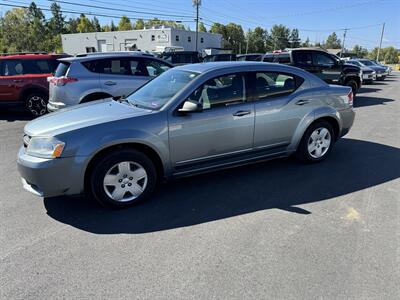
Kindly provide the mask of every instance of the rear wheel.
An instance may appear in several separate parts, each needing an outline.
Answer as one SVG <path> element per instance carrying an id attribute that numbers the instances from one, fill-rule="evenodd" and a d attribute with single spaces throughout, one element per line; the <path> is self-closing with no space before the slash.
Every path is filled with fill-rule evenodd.
<path id="1" fill-rule="evenodd" d="M 334 131 L 330 123 L 326 121 L 317 121 L 308 128 L 304 134 L 299 146 L 297 150 L 297 157 L 304 162 L 311 163 L 319 162 L 323 160 L 327 157 L 331 150 L 333 146 L 335 140 L 335 136 Z"/>
<path id="2" fill-rule="evenodd" d="M 344 85 L 351 87 L 353 94 L 353 95 L 357 95 L 356 94 L 358 90 L 358 85 L 356 81 L 352 79 L 349 80 L 345 82 L 347 83 Z"/>
<path id="3" fill-rule="evenodd" d="M 47 109 L 48 97 L 43 93 L 37 92 L 33 92 L 27 96 L 25 100 L 26 106 L 29 112 L 34 116 L 41 116 L 47 113 Z"/>
<path id="4" fill-rule="evenodd" d="M 157 176 L 155 168 L 153 163 L 147 156 L 140 152 L 135 150 L 120 150 L 102 158 L 94 168 L 90 178 L 90 183 L 91 191 L 96 200 L 104 206 L 113 207 L 128 207 L 146 199 L 152 194 L 156 185 Z"/>

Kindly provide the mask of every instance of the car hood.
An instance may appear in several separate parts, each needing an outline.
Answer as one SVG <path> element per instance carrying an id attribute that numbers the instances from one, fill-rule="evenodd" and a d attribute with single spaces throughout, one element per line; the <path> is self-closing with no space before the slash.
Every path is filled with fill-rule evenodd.
<path id="1" fill-rule="evenodd" d="M 362 71 L 366 72 L 364 71 L 374 71 L 372 68 L 364 66 L 360 67 L 362 70 Z"/>
<path id="2" fill-rule="evenodd" d="M 125 103 L 120 103 L 110 98 L 96 101 L 78 105 L 45 115 L 28 123 L 25 127 L 25 133 L 30 136 L 55 136 L 63 133 L 81 128 L 112 121 L 122 119 L 149 114 L 155 111 L 135 107 Z"/>

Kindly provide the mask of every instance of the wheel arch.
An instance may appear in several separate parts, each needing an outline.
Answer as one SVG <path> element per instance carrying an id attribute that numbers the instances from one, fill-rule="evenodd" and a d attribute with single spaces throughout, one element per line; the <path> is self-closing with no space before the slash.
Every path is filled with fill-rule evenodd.
<path id="1" fill-rule="evenodd" d="M 84 103 L 101 99 L 113 97 L 113 96 L 105 92 L 97 91 L 99 92 L 92 92 L 88 94 L 83 96 L 80 100 L 79 103 Z"/>
<path id="2" fill-rule="evenodd" d="M 134 142 L 128 142 L 126 143 L 121 143 L 108 146 L 100 150 L 91 157 L 85 169 L 84 174 L 84 185 L 85 189 L 87 188 L 89 183 L 90 175 L 98 161 L 107 155 L 117 150 L 128 149 L 139 151 L 148 156 L 154 164 L 157 174 L 158 178 L 163 178 L 165 173 L 165 172 L 162 160 L 159 154 L 150 146 L 142 143 Z"/>
<path id="3" fill-rule="evenodd" d="M 49 91 L 44 88 L 40 86 L 27 86 L 21 91 L 20 96 L 21 101 L 25 103 L 26 101 L 26 97 L 31 94 L 35 92 L 43 94 L 47 97 L 48 100 L 49 95 Z"/>

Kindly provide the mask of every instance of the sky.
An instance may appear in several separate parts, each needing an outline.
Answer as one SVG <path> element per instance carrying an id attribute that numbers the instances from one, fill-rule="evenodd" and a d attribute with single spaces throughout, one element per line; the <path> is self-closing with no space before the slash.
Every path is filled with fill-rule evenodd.
<path id="1" fill-rule="evenodd" d="M 258 26 L 269 30 L 273 24 L 280 24 L 299 29 L 300 37 L 304 40 L 308 37 L 312 43 L 321 42 L 332 32 L 336 32 L 339 38 L 343 39 L 344 28 L 348 28 L 345 43 L 346 48 L 351 48 L 357 44 L 369 49 L 379 46 L 379 42 L 383 23 L 385 23 L 385 28 L 382 46 L 393 46 L 400 49 L 400 0 L 201 0 L 200 17 L 208 29 L 215 22 L 226 24 L 232 22 L 242 25 L 244 30 Z M 192 4 L 193 0 L 64 0 L 58 0 L 62 10 L 97 14 L 101 24 L 110 23 L 112 19 L 117 24 L 121 15 L 128 15 L 134 22 L 134 18 L 154 18 L 182 21 L 193 30 L 195 29 L 195 10 Z M 0 15 L 4 14 L 10 7 L 1 5 L 28 5 L 30 0 L 0 0 Z M 52 1 L 46 0 L 36 0 L 36 4 L 41 8 L 49 8 Z M 65 13 L 69 17 L 78 15 L 71 13 Z M 46 16 L 50 16 L 49 12 L 45 12 Z"/>

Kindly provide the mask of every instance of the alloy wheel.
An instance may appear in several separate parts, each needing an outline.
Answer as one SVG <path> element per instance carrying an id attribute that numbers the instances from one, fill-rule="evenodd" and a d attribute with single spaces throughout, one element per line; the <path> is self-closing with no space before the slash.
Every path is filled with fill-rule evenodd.
<path id="1" fill-rule="evenodd" d="M 125 161 L 117 164 L 110 168 L 107 172 L 104 178 L 103 182 L 103 186 L 107 196 L 115 201 L 122 202 L 126 202 L 131 201 L 137 198 L 142 194 L 145 189 L 147 185 L 148 177 L 145 169 L 139 164 L 135 162 L 129 161 Z"/>
<path id="2" fill-rule="evenodd" d="M 33 115 L 38 116 L 44 115 L 47 111 L 47 104 L 44 98 L 40 96 L 36 95 L 34 95 L 30 97 L 27 102 L 27 106 L 29 110 Z"/>
<path id="3" fill-rule="evenodd" d="M 308 140 L 307 148 L 310 156 L 316 159 L 318 159 L 324 156 L 328 151 L 331 144 L 331 135 L 328 129 L 324 128 L 325 127 L 321 127 L 313 131 Z"/>

